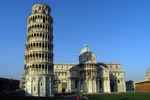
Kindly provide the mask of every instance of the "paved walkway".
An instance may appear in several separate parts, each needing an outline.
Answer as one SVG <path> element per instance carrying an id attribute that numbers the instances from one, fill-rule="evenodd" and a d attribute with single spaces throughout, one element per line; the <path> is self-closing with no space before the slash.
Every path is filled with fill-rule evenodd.
<path id="1" fill-rule="evenodd" d="M 3 95 L 5 96 L 0 96 L 2 98 L 0 100 L 16 100 L 16 99 L 20 100 L 24 99 L 22 100 L 77 100 L 77 95 L 71 95 L 59 97 L 51 97 L 53 98 L 49 97 L 35 97 L 21 96 L 11 96 Z M 87 97 L 83 96 L 82 97 L 81 95 L 80 100 L 89 100 Z"/>
<path id="2" fill-rule="evenodd" d="M 55 99 L 58 100 L 77 100 L 77 96 L 75 95 L 71 96 L 66 96 L 59 98 Z M 80 100 L 89 100 L 87 97 L 82 96 L 81 95 Z"/>

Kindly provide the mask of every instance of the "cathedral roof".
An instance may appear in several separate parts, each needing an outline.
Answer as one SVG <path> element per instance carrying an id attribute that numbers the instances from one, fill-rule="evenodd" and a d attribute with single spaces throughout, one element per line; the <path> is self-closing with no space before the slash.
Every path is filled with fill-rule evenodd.
<path id="1" fill-rule="evenodd" d="M 95 63 L 93 61 L 89 60 L 83 63 L 86 64 Z"/>
<path id="2" fill-rule="evenodd" d="M 86 52 L 91 52 L 90 49 L 89 49 L 87 44 L 85 44 L 83 49 L 81 50 L 79 55 L 80 55 Z"/>

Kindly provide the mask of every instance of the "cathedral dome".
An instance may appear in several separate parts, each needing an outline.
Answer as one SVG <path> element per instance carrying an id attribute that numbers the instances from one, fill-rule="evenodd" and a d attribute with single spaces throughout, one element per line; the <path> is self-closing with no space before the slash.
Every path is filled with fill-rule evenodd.
<path id="1" fill-rule="evenodd" d="M 89 49 L 87 44 L 85 44 L 83 49 L 81 50 L 79 55 L 80 55 L 86 52 L 91 52 L 90 49 Z"/>

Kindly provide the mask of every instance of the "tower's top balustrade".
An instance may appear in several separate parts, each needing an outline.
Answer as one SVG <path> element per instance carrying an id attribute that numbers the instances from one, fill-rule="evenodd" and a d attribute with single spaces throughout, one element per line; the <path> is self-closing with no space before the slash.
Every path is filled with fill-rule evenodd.
<path id="1" fill-rule="evenodd" d="M 38 4 L 34 4 L 32 7 L 32 14 L 36 14 L 36 13 L 40 14 L 44 14 L 49 15 L 51 11 L 51 9 L 47 4 L 41 3 L 36 3 Z"/>

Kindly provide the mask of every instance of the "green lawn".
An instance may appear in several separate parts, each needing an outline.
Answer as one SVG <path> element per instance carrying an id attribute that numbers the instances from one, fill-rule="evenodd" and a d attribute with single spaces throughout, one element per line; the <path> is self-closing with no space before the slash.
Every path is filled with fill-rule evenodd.
<path id="1" fill-rule="evenodd" d="M 150 93 L 114 93 L 112 94 L 97 94 L 85 95 L 87 96 L 89 100 L 150 100 Z"/>

